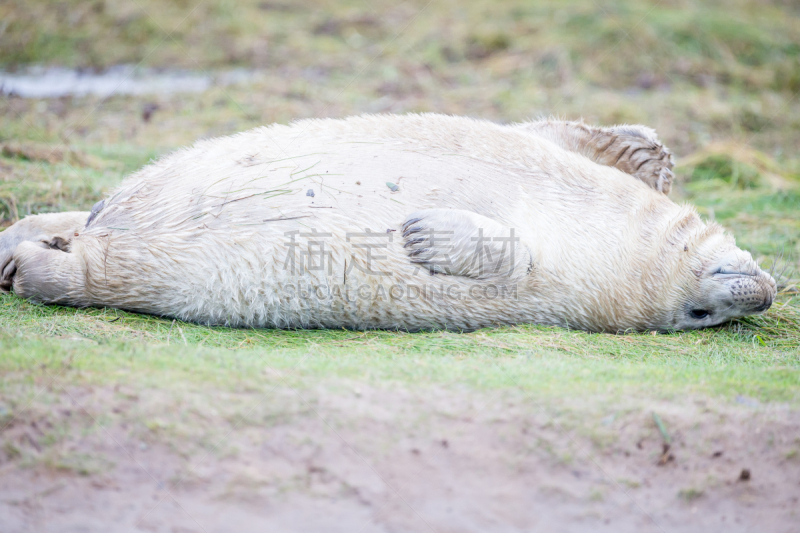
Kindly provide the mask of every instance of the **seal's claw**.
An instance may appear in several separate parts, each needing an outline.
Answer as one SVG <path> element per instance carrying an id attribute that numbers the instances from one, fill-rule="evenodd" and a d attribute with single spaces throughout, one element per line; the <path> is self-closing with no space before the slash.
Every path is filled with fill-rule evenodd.
<path id="1" fill-rule="evenodd" d="M 610 132 L 616 134 L 619 140 L 606 154 L 598 154 L 600 161 L 607 164 L 612 156 L 615 160 L 613 166 L 639 179 L 656 190 L 665 194 L 669 193 L 674 175 L 672 171 L 674 164 L 671 152 L 659 140 L 654 130 L 645 126 L 633 125 L 609 127 Z"/>
<path id="2" fill-rule="evenodd" d="M 403 225 L 403 229 L 406 230 L 412 225 L 423 220 L 420 218 L 414 218 L 407 220 Z"/>
<path id="3" fill-rule="evenodd" d="M 404 244 L 404 248 L 407 248 L 425 241 L 427 239 L 423 238 L 417 238 L 408 241 Z M 403 237 L 407 237 L 409 235 L 404 233 Z"/>
<path id="4" fill-rule="evenodd" d="M 6 292 L 10 291 L 13 284 L 13 278 L 16 271 L 16 264 L 12 258 L 7 264 L 3 265 L 2 272 L 0 276 L 0 292 Z"/>

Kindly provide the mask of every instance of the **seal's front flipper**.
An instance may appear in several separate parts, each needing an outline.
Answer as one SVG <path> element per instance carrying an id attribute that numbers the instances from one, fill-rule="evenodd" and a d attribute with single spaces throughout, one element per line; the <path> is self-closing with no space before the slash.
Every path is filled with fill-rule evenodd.
<path id="1" fill-rule="evenodd" d="M 429 269 L 431 273 L 447 274 L 482 279 L 498 278 L 517 279 L 529 274 L 533 267 L 530 248 L 523 242 L 515 229 L 504 225 L 484 216 L 466 210 L 450 209 L 429 209 L 412 213 L 403 224 L 404 247 L 411 261 Z"/>
<path id="2" fill-rule="evenodd" d="M 645 126 L 637 125 L 622 125 L 610 127 L 593 127 L 580 122 L 546 120 L 527 123 L 516 126 L 547 139 L 566 149 L 579 153 L 600 164 L 614 167 L 637 178 L 656 190 L 665 194 L 669 193 L 674 175 L 672 154 L 659 140 L 654 130 Z"/>

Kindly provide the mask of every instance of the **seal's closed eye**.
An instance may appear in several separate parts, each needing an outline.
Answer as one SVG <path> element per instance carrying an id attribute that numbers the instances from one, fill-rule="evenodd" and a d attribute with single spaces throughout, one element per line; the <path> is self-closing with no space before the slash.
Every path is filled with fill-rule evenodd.
<path id="1" fill-rule="evenodd" d="M 692 318 L 700 320 L 706 318 L 710 315 L 710 312 L 706 310 L 700 309 L 694 309 L 690 311 L 690 314 Z"/>

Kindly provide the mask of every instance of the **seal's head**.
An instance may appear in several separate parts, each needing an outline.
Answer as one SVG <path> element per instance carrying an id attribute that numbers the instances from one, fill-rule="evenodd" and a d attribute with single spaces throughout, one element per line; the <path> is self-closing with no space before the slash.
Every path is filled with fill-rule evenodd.
<path id="1" fill-rule="evenodd" d="M 680 289 L 676 295 L 672 309 L 669 329 L 693 329 L 716 325 L 734 318 L 762 313 L 770 307 L 776 295 L 776 283 L 770 274 L 760 269 L 750 254 L 736 247 L 733 238 L 724 234 L 719 226 L 709 225 L 694 240 L 691 252 L 686 245 L 687 259 L 680 262 L 681 278 Z"/>

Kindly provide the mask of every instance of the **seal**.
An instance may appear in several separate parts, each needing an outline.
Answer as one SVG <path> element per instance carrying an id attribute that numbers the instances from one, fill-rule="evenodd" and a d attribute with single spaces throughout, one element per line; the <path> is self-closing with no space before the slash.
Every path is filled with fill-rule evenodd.
<path id="1" fill-rule="evenodd" d="M 91 212 L 28 216 L 0 235 L 0 287 L 37 302 L 76 306 L 104 306 L 204 323 L 246 327 L 301 328 L 473 329 L 506 324 L 537 323 L 605 332 L 699 328 L 768 309 L 776 294 L 776 282 L 716 224 L 704 224 L 692 207 L 676 205 L 667 196 L 672 177 L 672 157 L 648 127 L 627 125 L 604 128 L 553 120 L 507 125 L 433 114 L 310 120 L 258 128 L 228 137 L 199 141 L 133 173 Z"/>

